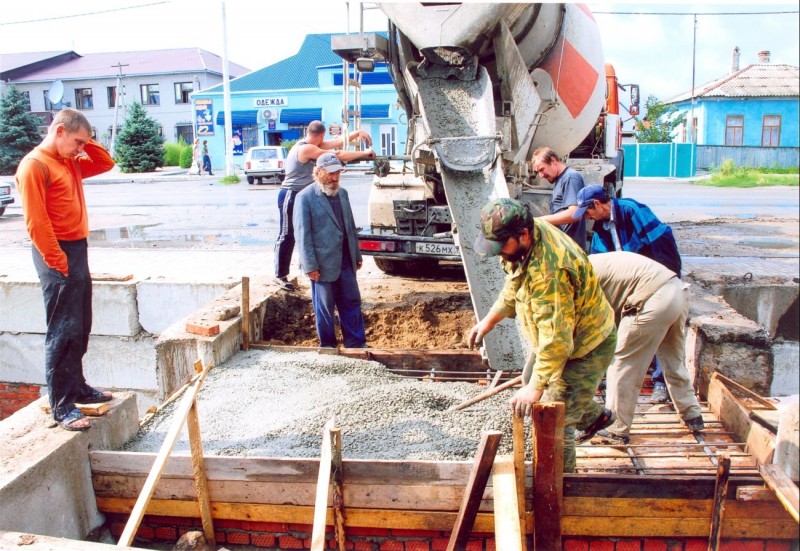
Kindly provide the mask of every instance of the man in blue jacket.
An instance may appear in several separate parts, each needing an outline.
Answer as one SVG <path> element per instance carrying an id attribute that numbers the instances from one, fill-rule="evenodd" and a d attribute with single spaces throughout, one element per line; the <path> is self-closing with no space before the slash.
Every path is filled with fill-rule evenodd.
<path id="1" fill-rule="evenodd" d="M 300 257 L 300 265 L 311 281 L 312 301 L 320 347 L 337 347 L 334 310 L 338 311 L 344 346 L 350 348 L 366 348 L 366 339 L 364 321 L 361 309 L 361 298 L 355 273 L 362 267 L 362 258 L 357 239 L 357 233 L 347 191 L 339 186 L 340 174 L 344 167 L 335 154 L 325 153 L 317 158 L 313 174 L 315 184 L 307 187 L 297 194 L 294 207 L 293 226 Z"/>
<path id="2" fill-rule="evenodd" d="M 601 185 L 594 184 L 585 187 L 578 192 L 578 208 L 573 215 L 576 220 L 586 218 L 595 221 L 593 228 L 594 234 L 589 250 L 590 254 L 602 253 L 614 251 L 627 251 L 643 255 L 661 264 L 676 274 L 680 279 L 682 263 L 677 245 L 670 227 L 659 220 L 649 207 L 630 198 L 610 198 Z M 656 360 L 656 369 L 653 375 L 654 388 L 651 397 L 651 403 L 665 403 L 669 401 L 669 397 L 661 368 Z"/>

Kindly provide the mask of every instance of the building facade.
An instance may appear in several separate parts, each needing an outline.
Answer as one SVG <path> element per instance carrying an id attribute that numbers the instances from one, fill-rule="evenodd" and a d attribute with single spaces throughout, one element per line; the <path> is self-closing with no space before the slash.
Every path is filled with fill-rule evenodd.
<path id="1" fill-rule="evenodd" d="M 78 55 L 74 52 L 53 52 L 41 54 L 4 54 L 2 58 L 4 87 L 13 86 L 28 95 L 31 111 L 41 116 L 43 125 L 47 127 L 56 111 L 64 107 L 73 107 L 84 112 L 93 126 L 96 139 L 108 147 L 115 120 L 118 132 L 127 117 L 127 108 L 134 102 L 141 103 L 159 124 L 166 141 L 177 141 L 180 137 L 190 143 L 194 136 L 193 111 L 190 94 L 219 84 L 222 80 L 222 58 L 199 48 L 177 49 Z M 235 78 L 248 72 L 247 68 L 229 62 L 230 77 Z"/>
<path id="2" fill-rule="evenodd" d="M 223 90 L 222 85 L 191 94 L 197 136 L 208 141 L 213 168 L 222 168 L 225 163 L 225 141 L 229 131 L 233 139 L 234 164 L 241 166 L 247 149 L 259 145 L 275 145 L 302 137 L 308 124 L 316 119 L 324 122 L 328 131 L 326 139 L 332 139 L 345 131 L 345 103 L 349 106 L 348 111 L 356 111 L 353 97 L 356 90 L 360 90 L 360 127 L 371 134 L 376 155 L 399 155 L 404 153 L 406 141 L 405 112 L 397 106 L 397 93 L 385 63 L 377 63 L 374 72 L 356 73 L 350 68 L 348 84 L 352 92 L 346 102 L 344 95 L 345 76 L 344 61 L 331 50 L 331 34 L 308 34 L 296 55 L 230 82 L 231 129 L 226 132 Z M 347 122 L 351 131 L 356 127 L 351 116 Z"/>

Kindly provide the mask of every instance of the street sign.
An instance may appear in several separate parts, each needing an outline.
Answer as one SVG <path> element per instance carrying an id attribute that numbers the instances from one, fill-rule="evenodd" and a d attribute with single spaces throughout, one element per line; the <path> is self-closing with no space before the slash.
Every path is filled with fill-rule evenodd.
<path id="1" fill-rule="evenodd" d="M 342 131 L 342 129 L 341 125 L 336 124 L 332 124 L 329 128 L 329 134 L 333 136 L 337 136 L 341 135 Z"/>

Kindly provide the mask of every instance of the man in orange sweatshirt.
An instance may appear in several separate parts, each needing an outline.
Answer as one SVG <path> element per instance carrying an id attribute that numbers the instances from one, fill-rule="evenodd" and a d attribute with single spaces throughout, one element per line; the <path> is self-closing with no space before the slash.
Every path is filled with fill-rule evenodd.
<path id="1" fill-rule="evenodd" d="M 43 141 L 20 162 L 14 179 L 22 201 L 25 223 L 32 242 L 33 261 L 42 287 L 46 311 L 45 366 L 50 405 L 54 421 L 67 430 L 80 431 L 89 429 L 89 422 L 76 407 L 75 403 L 92 403 L 112 400 L 111 393 L 98 391 L 87 384 L 83 374 L 82 359 L 87 350 L 92 320 L 92 284 L 87 257 L 88 220 L 82 178 L 100 174 L 112 169 L 114 163 L 107 151 L 92 139 L 92 127 L 84 115 L 75 109 L 64 109 L 56 114 Z"/>

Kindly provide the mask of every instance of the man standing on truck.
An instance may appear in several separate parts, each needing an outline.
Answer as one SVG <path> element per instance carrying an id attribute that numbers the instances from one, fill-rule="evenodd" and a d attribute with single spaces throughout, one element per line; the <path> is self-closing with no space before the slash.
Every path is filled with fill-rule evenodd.
<path id="1" fill-rule="evenodd" d="M 659 220 L 649 207 L 629 198 L 609 198 L 602 186 L 593 184 L 585 187 L 578 192 L 579 207 L 574 214 L 576 219 L 590 219 L 596 221 L 593 227 L 594 235 L 589 249 L 589 253 L 602 253 L 612 251 L 627 251 L 643 255 L 661 264 L 676 274 L 680 279 L 682 265 L 681 258 L 671 228 Z M 650 403 L 665 403 L 670 400 L 660 363 L 655 359 L 655 371 L 652 378 L 654 384 Z"/>
<path id="2" fill-rule="evenodd" d="M 325 153 L 359 139 L 371 147 L 372 141 L 370 134 L 363 130 L 352 131 L 346 139 L 325 140 L 325 125 L 320 121 L 312 121 L 307 127 L 305 137 L 294 145 L 289 152 L 286 161 L 285 178 L 278 193 L 279 223 L 279 232 L 275 245 L 275 282 L 284 290 L 293 292 L 294 286 L 287 279 L 293 250 L 295 244 L 292 214 L 296 195 L 314 181 L 313 172 L 316 160 Z M 370 148 L 363 151 L 336 151 L 332 152 L 343 163 L 374 159 L 376 154 Z"/>
<path id="3" fill-rule="evenodd" d="M 115 165 L 107 151 L 92 139 L 92 126 L 82 113 L 74 109 L 62 109 L 55 116 L 43 141 L 19 163 L 15 178 L 22 201 L 25 223 L 32 242 L 33 261 L 41 283 L 46 311 L 45 372 L 52 417 L 63 429 L 81 432 L 90 428 L 90 423 L 74 404 L 104 402 L 112 400 L 112 393 L 97 390 L 87 384 L 83 374 L 82 359 L 87 350 L 92 321 L 92 282 L 87 257 L 88 218 L 84 196 L 82 178 L 102 174 Z"/>
<path id="4" fill-rule="evenodd" d="M 471 349 L 503 319 L 518 317 L 536 355 L 531 373 L 523 372 L 523 386 L 511 400 L 512 411 L 519 416 L 530 415 L 534 403 L 541 401 L 564 401 L 566 408 L 564 435 L 564 472 L 574 472 L 576 467 L 576 429 L 582 430 L 582 438 L 578 443 L 588 440 L 598 431 L 612 424 L 615 419 L 613 412 L 601 406 L 593 400 L 602 377 L 613 357 L 616 344 L 616 332 L 613 312 L 584 252 L 562 232 L 532 216 L 527 206 L 513 199 L 501 198 L 490 202 L 481 211 L 481 233 L 473 245 L 477 253 L 490 256 L 500 255 L 506 276 L 504 287 L 499 297 L 485 317 L 472 328 L 467 339 Z"/>
<path id="5" fill-rule="evenodd" d="M 585 187 L 582 175 L 565 164 L 550 147 L 540 147 L 534 151 L 531 163 L 536 174 L 553 184 L 552 196 L 550 204 L 550 214 L 538 218 L 558 227 L 569 236 L 586 252 L 587 247 L 586 236 L 586 224 L 582 217 L 574 217 L 579 205 L 578 192 Z"/>

